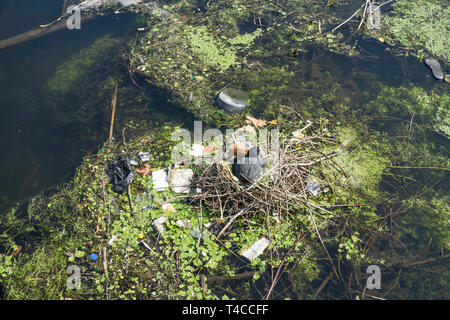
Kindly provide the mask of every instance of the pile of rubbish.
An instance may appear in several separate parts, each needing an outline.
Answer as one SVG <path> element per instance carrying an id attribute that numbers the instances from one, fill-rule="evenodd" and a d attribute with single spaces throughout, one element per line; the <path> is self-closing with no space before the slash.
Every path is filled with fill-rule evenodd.
<path id="1" fill-rule="evenodd" d="M 231 230 L 230 225 L 238 216 L 263 216 L 276 214 L 278 219 L 289 214 L 290 207 L 305 205 L 309 198 L 320 196 L 323 191 L 320 181 L 312 175 L 312 171 L 319 172 L 322 163 L 334 154 L 324 155 L 318 150 L 314 152 L 315 144 L 321 137 L 308 135 L 307 130 L 313 124 L 309 121 L 305 126 L 292 133 L 289 139 L 280 142 L 279 159 L 275 158 L 272 151 L 249 138 L 260 132 L 263 127 L 276 125 L 276 121 L 266 121 L 248 116 L 246 120 L 247 125 L 236 130 L 232 136 L 235 143 L 230 147 L 232 162 L 218 161 L 208 164 L 203 161 L 173 163 L 166 168 L 153 168 L 150 162 L 152 158 L 151 152 L 141 150 L 131 161 L 123 159 L 110 163 L 108 173 L 115 192 L 124 193 L 135 178 L 135 172 L 142 176 L 151 176 L 151 185 L 157 196 L 163 199 L 167 192 L 173 192 L 182 196 L 194 203 L 202 203 L 211 209 L 212 214 L 220 215 L 220 222 L 229 219 L 229 224 L 214 231 L 217 237 L 224 236 Z M 159 205 L 164 214 L 155 219 L 152 224 L 158 234 L 164 234 L 167 221 L 167 214 L 176 213 L 175 207 L 168 201 L 160 200 Z M 251 261 L 260 255 L 271 244 L 267 238 L 260 238 L 257 242 L 241 251 L 241 255 Z M 200 158 L 207 154 L 214 154 L 217 150 L 213 142 L 205 146 L 198 144 L 192 145 L 189 154 L 192 158 Z M 179 227 L 191 229 L 193 225 L 189 219 L 181 219 L 176 222 Z M 193 236 L 202 237 L 200 231 L 192 230 Z M 308 154 L 302 151 L 309 148 Z"/>

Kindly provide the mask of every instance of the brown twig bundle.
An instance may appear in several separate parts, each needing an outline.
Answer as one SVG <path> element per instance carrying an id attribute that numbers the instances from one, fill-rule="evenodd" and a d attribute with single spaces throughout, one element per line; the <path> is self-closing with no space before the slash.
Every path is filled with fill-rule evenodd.
<path id="1" fill-rule="evenodd" d="M 320 136 L 307 136 L 300 134 L 300 136 L 281 143 L 278 160 L 266 167 L 262 178 L 251 183 L 243 184 L 233 175 L 228 164 L 224 162 L 215 163 L 201 168 L 201 173 L 194 183 L 203 191 L 197 196 L 214 211 L 220 213 L 221 219 L 228 218 L 233 218 L 237 215 L 251 216 L 256 215 L 272 216 L 278 218 L 288 216 L 293 209 L 305 208 L 312 195 L 310 180 L 313 168 L 315 176 L 320 175 L 320 166 L 329 159 L 337 154 L 331 154 L 325 155 L 318 150 L 317 146 L 324 138 Z M 263 158 L 272 159 L 267 153 Z"/>

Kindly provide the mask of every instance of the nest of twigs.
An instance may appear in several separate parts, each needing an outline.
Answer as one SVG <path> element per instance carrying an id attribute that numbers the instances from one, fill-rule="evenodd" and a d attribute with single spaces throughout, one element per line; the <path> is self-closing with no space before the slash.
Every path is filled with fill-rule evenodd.
<path id="1" fill-rule="evenodd" d="M 291 139 L 281 143 L 278 161 L 274 161 L 266 151 L 264 158 L 269 159 L 270 165 L 266 166 L 262 178 L 257 181 L 242 183 L 235 177 L 230 169 L 230 165 L 224 162 L 216 163 L 201 168 L 201 173 L 194 183 L 203 191 L 197 196 L 214 211 L 220 213 L 221 219 L 246 215 L 272 215 L 276 217 L 287 216 L 294 209 L 305 208 L 309 203 L 308 199 L 318 195 L 311 188 L 311 181 L 325 181 L 321 177 L 322 169 L 326 162 L 326 166 L 333 165 L 333 161 L 327 161 L 337 154 L 324 154 L 316 147 L 325 138 L 321 136 L 308 136 L 300 133 Z"/>

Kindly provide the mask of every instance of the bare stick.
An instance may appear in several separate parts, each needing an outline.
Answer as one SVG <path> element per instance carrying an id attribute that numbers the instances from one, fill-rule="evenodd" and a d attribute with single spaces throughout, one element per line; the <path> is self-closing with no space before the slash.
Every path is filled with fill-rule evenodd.
<path id="1" fill-rule="evenodd" d="M 360 23 L 357 29 L 358 30 L 359 30 L 363 23 L 364 22 L 367 9 L 367 7 L 370 1 L 368 0 L 366 0 L 364 7 L 363 15 L 362 15 Z"/>
<path id="2" fill-rule="evenodd" d="M 246 212 L 248 208 L 244 208 L 230 219 L 230 220 L 225 226 L 219 233 L 216 238 L 218 239 L 223 233 L 232 223 L 235 219 Z"/>
<path id="3" fill-rule="evenodd" d="M 130 209 L 131 211 L 131 216 L 134 213 L 132 200 L 131 193 L 131 185 L 128 185 L 127 190 L 128 197 Z M 127 145 L 126 144 L 125 134 L 126 126 L 122 131 L 122 138 L 125 149 L 125 152 L 126 160 L 129 161 Z"/>
<path id="4" fill-rule="evenodd" d="M 111 104 L 112 108 L 111 122 L 110 125 L 109 137 L 108 141 L 111 142 L 113 133 L 113 129 L 115 116 L 116 106 L 118 90 L 118 86 L 117 82 L 116 82 Z"/>

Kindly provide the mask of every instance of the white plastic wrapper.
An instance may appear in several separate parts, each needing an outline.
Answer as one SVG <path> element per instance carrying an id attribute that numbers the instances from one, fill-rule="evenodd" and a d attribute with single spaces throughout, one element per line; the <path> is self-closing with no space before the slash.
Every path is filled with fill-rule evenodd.
<path id="1" fill-rule="evenodd" d="M 159 232 L 157 233 L 163 234 L 164 232 L 164 228 L 163 224 L 167 221 L 166 217 L 162 216 L 157 219 L 153 221 L 153 224 L 156 229 Z"/>
<path id="2" fill-rule="evenodd" d="M 257 257 L 267 248 L 270 243 L 270 242 L 267 238 L 262 238 L 256 242 L 249 248 L 241 253 L 241 255 L 248 259 L 250 261 L 254 260 Z"/>
<path id="3" fill-rule="evenodd" d="M 164 191 L 167 187 L 168 189 L 169 185 L 166 171 L 162 169 L 152 173 L 152 178 L 153 188 L 158 191 Z"/>

